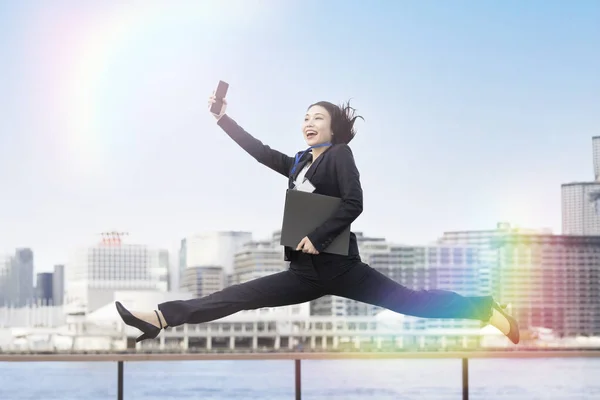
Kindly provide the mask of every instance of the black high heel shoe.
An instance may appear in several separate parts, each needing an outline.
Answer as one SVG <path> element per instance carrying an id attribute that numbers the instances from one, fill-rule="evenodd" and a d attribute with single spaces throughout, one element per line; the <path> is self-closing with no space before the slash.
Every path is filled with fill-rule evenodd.
<path id="1" fill-rule="evenodd" d="M 506 305 L 502 306 L 495 301 L 493 303 L 493 308 L 503 315 L 508 321 L 510 326 L 509 331 L 506 335 L 514 344 L 518 344 L 520 340 L 520 336 L 519 327 L 518 323 L 515 318 L 514 318 L 505 311 Z"/>
<path id="2" fill-rule="evenodd" d="M 115 304 L 118 312 L 125 324 L 132 326 L 142 331 L 144 333 L 136 339 L 136 343 L 146 339 L 153 339 L 157 337 L 163 328 L 162 322 L 158 313 L 156 310 L 154 310 L 157 316 L 160 325 L 160 329 L 154 325 L 144 321 L 134 316 L 123 306 L 120 302 L 116 301 Z"/>

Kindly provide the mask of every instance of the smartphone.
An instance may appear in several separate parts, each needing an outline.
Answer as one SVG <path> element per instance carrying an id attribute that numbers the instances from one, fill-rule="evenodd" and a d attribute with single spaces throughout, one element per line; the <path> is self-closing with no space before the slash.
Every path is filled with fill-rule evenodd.
<path id="1" fill-rule="evenodd" d="M 216 114 L 220 114 L 223 104 L 223 100 L 226 96 L 229 86 L 229 84 L 223 81 L 219 81 L 217 88 L 215 92 L 215 103 L 213 103 L 210 109 L 211 113 Z"/>

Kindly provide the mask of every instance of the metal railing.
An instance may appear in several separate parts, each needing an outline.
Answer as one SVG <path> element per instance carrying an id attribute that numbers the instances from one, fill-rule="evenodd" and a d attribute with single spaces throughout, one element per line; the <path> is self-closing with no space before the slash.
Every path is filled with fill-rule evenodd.
<path id="1" fill-rule="evenodd" d="M 0 354 L 0 362 L 116 362 L 118 383 L 117 392 L 117 400 L 124 400 L 124 362 L 155 361 L 186 361 L 231 360 L 293 360 L 295 365 L 294 383 L 295 387 L 295 400 L 301 400 L 302 389 L 301 380 L 301 360 L 375 359 L 462 359 L 462 400 L 469 400 L 469 359 L 494 358 L 589 358 L 600 357 L 600 351 L 583 351 L 579 350 L 567 351 L 555 351 L 541 350 L 539 351 L 504 351 L 482 352 L 426 352 L 370 353 L 366 352 L 358 353 L 344 352 L 332 353 L 212 353 L 197 354 L 191 353 L 176 353 L 170 354 L 152 353 L 142 354 L 138 353 L 126 354 L 25 354 Z"/>

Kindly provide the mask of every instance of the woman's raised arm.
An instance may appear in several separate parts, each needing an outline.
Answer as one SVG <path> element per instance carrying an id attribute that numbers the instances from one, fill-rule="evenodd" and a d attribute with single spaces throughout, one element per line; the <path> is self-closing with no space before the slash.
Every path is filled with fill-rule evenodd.
<path id="1" fill-rule="evenodd" d="M 294 158 L 275 150 L 264 144 L 246 131 L 231 118 L 226 114 L 227 102 L 223 98 L 223 106 L 219 114 L 213 114 L 217 119 L 217 123 L 235 142 L 260 163 L 285 176 L 288 177 L 291 169 L 294 162 Z M 215 101 L 214 95 L 209 98 L 209 108 Z"/>

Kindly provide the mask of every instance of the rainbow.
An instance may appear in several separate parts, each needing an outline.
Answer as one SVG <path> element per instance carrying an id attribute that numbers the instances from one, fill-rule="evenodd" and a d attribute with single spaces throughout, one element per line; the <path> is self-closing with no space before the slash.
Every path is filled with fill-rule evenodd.
<path id="1" fill-rule="evenodd" d="M 24 54 L 30 55 L 31 72 L 27 72 L 27 79 L 42 92 L 40 97 L 31 100 L 41 102 L 45 115 L 43 128 L 53 136 L 49 139 L 60 154 L 60 158 L 69 173 L 102 174 L 102 170 L 109 164 L 112 146 L 123 141 L 137 139 L 118 137 L 123 131 L 115 132 L 117 127 L 122 127 L 122 116 L 134 103 L 133 120 L 146 108 L 144 95 L 128 88 L 128 77 L 135 76 L 152 62 L 154 70 L 161 70 L 161 62 L 174 63 L 173 59 L 164 62 L 160 54 L 173 48 L 178 50 L 183 40 L 192 40 L 200 53 L 208 51 L 203 46 L 213 34 L 216 26 L 224 30 L 223 23 L 234 25 L 241 19 L 247 20 L 264 11 L 253 2 L 224 2 L 216 0 L 201 0 L 173 4 L 153 2 L 101 5 L 83 4 L 66 8 L 43 6 L 24 14 L 19 34 L 24 36 Z M 115 113 L 121 103 L 124 108 Z M 154 55 L 149 62 L 147 54 Z M 200 100 L 198 107 L 204 106 Z"/>

